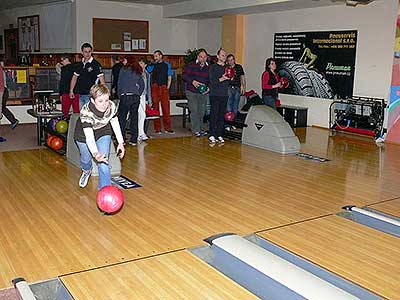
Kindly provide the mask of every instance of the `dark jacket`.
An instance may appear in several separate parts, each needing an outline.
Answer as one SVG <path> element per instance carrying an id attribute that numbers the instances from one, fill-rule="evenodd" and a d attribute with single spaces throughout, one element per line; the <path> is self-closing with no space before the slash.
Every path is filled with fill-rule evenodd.
<path id="1" fill-rule="evenodd" d="M 210 79 L 210 96 L 228 97 L 228 92 L 229 84 L 230 80 L 227 80 L 220 82 L 219 79 L 225 72 L 225 66 L 222 66 L 218 64 L 214 64 L 210 66 L 209 81 Z"/>
<path id="2" fill-rule="evenodd" d="M 270 70 L 265 70 L 262 76 L 262 96 L 271 96 L 277 99 L 278 95 L 278 88 L 272 88 L 272 86 L 278 83 L 280 78 L 278 74 L 276 72 L 275 76 Z"/>
<path id="3" fill-rule="evenodd" d="M 142 75 L 135 72 L 129 67 L 127 68 L 123 67 L 120 71 L 118 81 L 118 95 L 129 93 L 140 96 L 143 92 L 144 88 L 144 81 Z"/>
<path id="4" fill-rule="evenodd" d="M 72 63 L 61 67 L 61 73 L 59 85 L 59 95 L 68 94 L 69 94 L 70 88 L 71 79 L 72 79 L 74 72 L 74 66 Z M 75 94 L 77 91 L 77 86 L 76 84 L 74 91 Z"/>

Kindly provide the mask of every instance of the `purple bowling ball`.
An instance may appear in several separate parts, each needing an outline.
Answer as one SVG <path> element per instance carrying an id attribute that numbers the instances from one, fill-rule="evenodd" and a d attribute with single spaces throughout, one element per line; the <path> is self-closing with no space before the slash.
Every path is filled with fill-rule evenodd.
<path id="1" fill-rule="evenodd" d="M 59 120 L 56 118 L 51 119 L 48 123 L 48 128 L 54 131 L 56 130 L 56 124 Z"/>

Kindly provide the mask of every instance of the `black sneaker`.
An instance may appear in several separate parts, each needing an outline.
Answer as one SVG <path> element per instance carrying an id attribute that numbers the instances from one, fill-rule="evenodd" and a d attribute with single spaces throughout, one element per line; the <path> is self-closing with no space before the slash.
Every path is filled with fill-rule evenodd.
<path id="1" fill-rule="evenodd" d="M 15 129 L 19 123 L 19 120 L 16 120 L 15 122 L 10 125 L 11 129 Z"/>
<path id="2" fill-rule="evenodd" d="M 175 131 L 171 130 L 166 130 L 165 132 L 169 134 L 175 134 Z"/>

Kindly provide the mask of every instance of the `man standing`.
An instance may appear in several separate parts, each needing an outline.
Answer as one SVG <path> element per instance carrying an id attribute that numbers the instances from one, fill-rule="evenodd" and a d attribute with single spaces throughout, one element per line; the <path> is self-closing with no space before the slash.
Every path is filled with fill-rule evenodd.
<path id="1" fill-rule="evenodd" d="M 118 92 L 117 94 L 118 89 L 118 85 L 119 73 L 120 71 L 123 66 L 123 64 L 121 60 L 118 56 L 113 56 L 112 58 L 113 62 L 112 71 L 112 94 L 113 98 L 118 98 Z"/>
<path id="2" fill-rule="evenodd" d="M 19 123 L 19 120 L 16 119 L 14 115 L 7 107 L 7 101 L 9 97 L 9 92 L 7 88 L 6 77 L 6 75 L 3 68 L 2 69 L 2 65 L 0 65 L 0 69 L 2 73 L 2 79 L 0 79 L 1 83 L 0 84 L 0 89 L 4 84 L 4 91 L 3 89 L 2 99 L 0 107 L 0 115 L 2 111 L 2 114 L 9 120 L 10 124 L 10 127 L 14 130 Z M 1 108 L 2 106 L 2 110 L 1 112 Z"/>
<path id="3" fill-rule="evenodd" d="M 70 87 L 70 83 L 74 73 L 74 67 L 68 54 L 66 54 L 61 57 L 61 62 L 62 66 L 61 69 L 61 73 L 59 85 L 59 93 L 62 105 L 62 111 L 64 116 L 67 117 L 69 116 L 71 104 L 74 113 L 80 113 L 79 106 L 79 94 L 74 93 L 74 98 L 71 98 L 69 92 Z"/>
<path id="4" fill-rule="evenodd" d="M 183 73 L 183 79 L 186 81 L 187 85 L 186 93 L 190 112 L 191 128 L 192 132 L 195 136 L 200 137 L 207 134 L 206 133 L 203 128 L 203 119 L 208 98 L 209 87 L 208 89 L 209 81 L 209 66 L 207 62 L 207 53 L 205 49 L 198 49 L 197 60 L 189 63 L 186 66 Z"/>
<path id="5" fill-rule="evenodd" d="M 90 43 L 84 43 L 81 47 L 83 57 L 82 62 L 78 63 L 70 84 L 70 98 L 73 99 L 75 86 L 78 82 L 78 92 L 80 96 L 80 108 L 89 101 L 90 97 L 89 92 L 91 87 L 99 81 L 101 84 L 105 84 L 104 74 L 102 72 L 100 63 L 95 60 L 92 56 L 93 49 Z"/>
<path id="6" fill-rule="evenodd" d="M 176 133 L 171 129 L 170 110 L 170 106 L 169 91 L 172 79 L 172 72 L 171 65 L 167 62 L 163 61 L 163 54 L 161 50 L 157 50 L 153 53 L 154 63 L 147 67 L 147 71 L 151 74 L 151 91 L 153 104 L 154 108 L 159 110 L 160 102 L 161 102 L 163 124 L 165 132 L 171 134 Z M 161 134 L 161 123 L 160 119 L 155 119 L 154 124 L 155 134 Z"/>
<path id="7" fill-rule="evenodd" d="M 228 65 L 232 67 L 235 71 L 235 75 L 233 79 L 229 82 L 228 96 L 228 100 L 227 111 L 232 112 L 237 115 L 240 98 L 245 92 L 246 86 L 245 74 L 243 68 L 240 64 L 236 64 L 234 55 L 230 53 L 227 57 L 227 61 Z"/>

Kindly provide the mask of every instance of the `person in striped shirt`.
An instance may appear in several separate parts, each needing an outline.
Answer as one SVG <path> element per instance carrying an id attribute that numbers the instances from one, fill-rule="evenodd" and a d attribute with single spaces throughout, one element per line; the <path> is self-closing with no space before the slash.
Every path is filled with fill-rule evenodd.
<path id="1" fill-rule="evenodd" d="M 183 73 L 183 78 L 186 82 L 186 94 L 188 101 L 188 106 L 190 111 L 191 129 L 193 134 L 198 137 L 206 135 L 206 133 L 203 127 L 203 118 L 205 113 L 209 90 L 208 86 L 209 84 L 209 66 L 207 60 L 208 55 L 205 49 L 199 49 L 198 52 L 196 61 L 193 61 L 187 64 Z"/>

